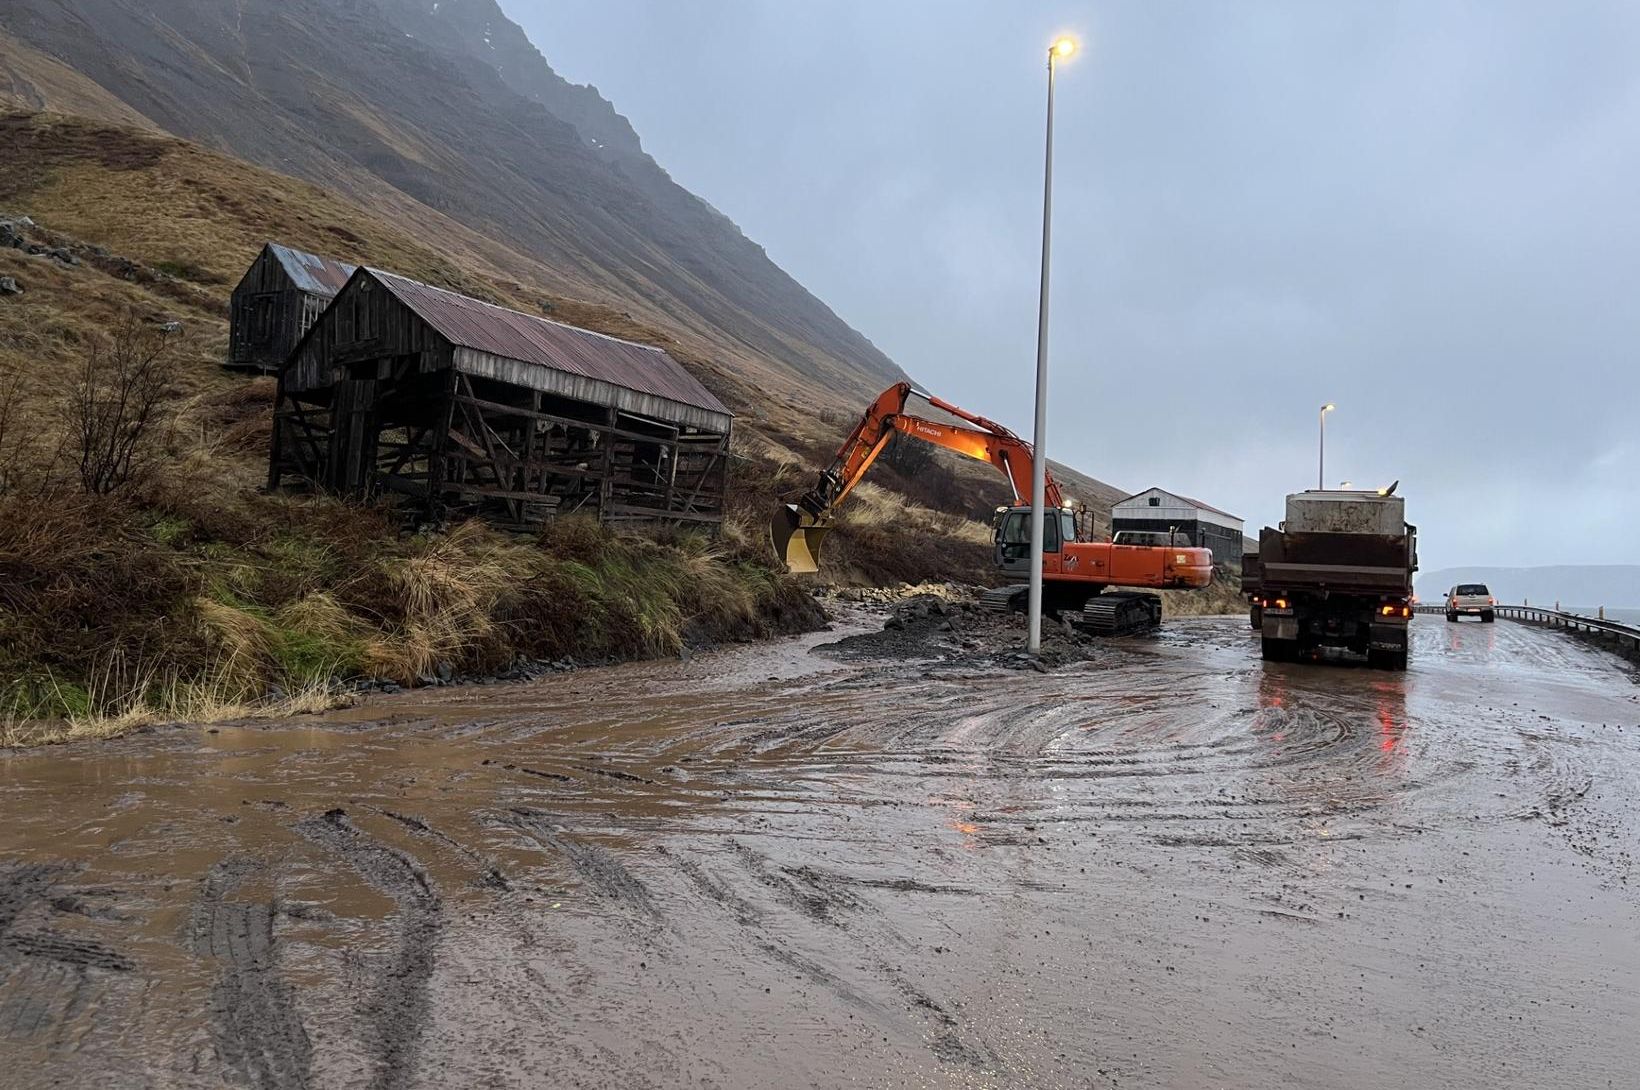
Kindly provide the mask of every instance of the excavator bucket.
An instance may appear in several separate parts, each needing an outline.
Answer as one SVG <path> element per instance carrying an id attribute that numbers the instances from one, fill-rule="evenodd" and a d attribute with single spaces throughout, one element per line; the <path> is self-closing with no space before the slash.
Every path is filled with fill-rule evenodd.
<path id="1" fill-rule="evenodd" d="M 792 573 L 805 574 L 818 572 L 821 546 L 832 528 L 832 520 L 818 518 L 793 505 L 783 505 L 775 513 L 770 526 L 771 538 L 776 554 L 787 566 Z"/>

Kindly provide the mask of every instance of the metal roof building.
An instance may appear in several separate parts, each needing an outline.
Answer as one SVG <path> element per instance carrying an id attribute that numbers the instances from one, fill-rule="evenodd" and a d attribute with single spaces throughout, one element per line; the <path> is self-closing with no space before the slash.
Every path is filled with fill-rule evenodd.
<path id="1" fill-rule="evenodd" d="M 281 374 L 269 483 L 302 482 L 350 495 L 404 494 L 436 511 L 469 511 L 524 525 L 567 511 L 593 511 L 605 520 L 644 519 L 721 522 L 732 413 L 668 352 L 476 300 L 375 269 L 358 269 L 287 359 Z"/>
<path id="2" fill-rule="evenodd" d="M 266 244 L 233 292 L 230 309 L 230 343 L 226 367 L 238 370 L 269 372 L 277 370 L 309 328 L 356 270 L 354 266 L 270 242 Z"/>
<path id="3" fill-rule="evenodd" d="M 1128 531 L 1179 532 L 1188 535 L 1194 545 L 1212 549 L 1216 562 L 1227 563 L 1239 559 L 1244 549 L 1243 522 L 1241 518 L 1198 500 L 1158 488 L 1151 488 L 1116 502 L 1112 508 L 1112 532 Z"/>

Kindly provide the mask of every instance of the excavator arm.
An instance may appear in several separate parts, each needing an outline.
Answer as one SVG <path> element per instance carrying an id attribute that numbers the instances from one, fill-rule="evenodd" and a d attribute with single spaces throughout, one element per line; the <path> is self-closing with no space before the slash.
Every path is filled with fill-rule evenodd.
<path id="1" fill-rule="evenodd" d="M 1032 447 L 1006 427 L 929 395 L 917 394 L 909 383 L 899 383 L 884 391 L 867 410 L 814 486 L 777 512 L 770 528 L 775 550 L 793 572 L 817 572 L 821 544 L 833 525 L 837 508 L 861 480 L 896 434 L 903 434 L 993 465 L 1009 479 L 1017 503 L 1030 502 L 1034 456 Z M 930 420 L 905 412 L 910 397 L 919 396 L 933 406 L 966 422 L 969 426 Z M 1045 505 L 1052 509 L 1064 502 L 1057 483 L 1049 472 L 1046 478 Z"/>

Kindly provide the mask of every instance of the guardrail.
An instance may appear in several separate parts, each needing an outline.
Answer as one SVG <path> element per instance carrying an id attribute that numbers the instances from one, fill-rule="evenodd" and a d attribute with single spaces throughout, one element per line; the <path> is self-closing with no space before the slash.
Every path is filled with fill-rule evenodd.
<path id="1" fill-rule="evenodd" d="M 1493 607 L 1496 617 L 1600 636 L 1611 640 L 1617 648 L 1632 657 L 1640 657 L 1640 626 L 1537 607 L 1504 605 Z M 1414 608 L 1417 613 L 1425 615 L 1445 615 L 1445 605 L 1420 604 Z"/>

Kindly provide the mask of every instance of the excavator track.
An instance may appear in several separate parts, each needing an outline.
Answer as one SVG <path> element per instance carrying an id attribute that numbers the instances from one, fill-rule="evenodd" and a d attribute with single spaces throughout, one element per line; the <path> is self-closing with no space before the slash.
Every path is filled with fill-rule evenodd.
<path id="1" fill-rule="evenodd" d="M 1117 637 L 1141 634 L 1160 627 L 1162 612 L 1161 598 L 1153 594 L 1129 592 L 1108 592 L 1091 597 L 1079 612 L 1070 615 L 1074 628 L 1090 635 L 1106 637 Z"/>
<path id="2" fill-rule="evenodd" d="M 980 603 L 982 608 L 995 613 L 1024 612 L 1028 609 L 1029 584 L 1019 584 L 986 590 L 981 596 Z"/>
<path id="3" fill-rule="evenodd" d="M 1158 595 L 1138 592 L 1108 592 L 1091 596 L 1077 609 L 1067 608 L 1063 596 L 1049 593 L 1049 598 L 1059 597 L 1062 601 L 1045 603 L 1046 612 L 1067 618 L 1078 631 L 1094 636 L 1117 637 L 1141 634 L 1154 630 L 1161 624 L 1162 603 Z M 1023 612 L 1027 609 L 1029 588 L 1026 583 L 987 590 L 980 598 L 981 607 L 996 613 Z"/>

